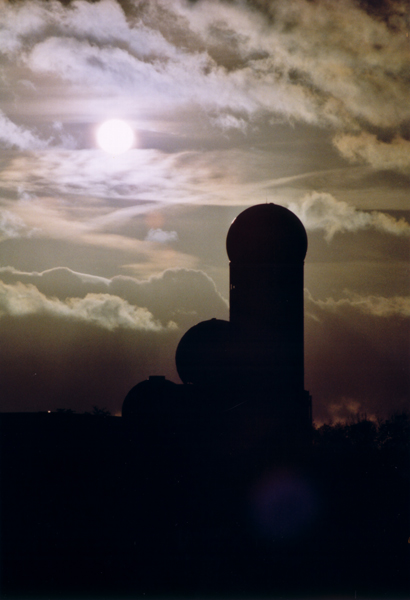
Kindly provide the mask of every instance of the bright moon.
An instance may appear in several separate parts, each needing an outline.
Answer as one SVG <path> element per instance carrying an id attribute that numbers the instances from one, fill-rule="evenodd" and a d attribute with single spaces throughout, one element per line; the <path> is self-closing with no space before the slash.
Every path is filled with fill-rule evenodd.
<path id="1" fill-rule="evenodd" d="M 117 155 L 125 152 L 131 148 L 135 141 L 134 131 L 126 122 L 119 119 L 112 119 L 104 122 L 97 130 L 97 142 L 101 149 L 113 155 Z"/>

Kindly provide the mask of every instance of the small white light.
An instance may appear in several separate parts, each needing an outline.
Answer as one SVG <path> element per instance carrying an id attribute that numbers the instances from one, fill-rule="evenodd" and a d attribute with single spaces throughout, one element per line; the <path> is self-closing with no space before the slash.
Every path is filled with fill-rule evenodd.
<path id="1" fill-rule="evenodd" d="M 135 142 L 135 138 L 134 131 L 128 123 L 119 119 L 110 119 L 112 120 L 105 121 L 98 129 L 96 134 L 98 145 L 106 152 L 113 155 L 117 155 L 125 152 L 131 148 Z"/>

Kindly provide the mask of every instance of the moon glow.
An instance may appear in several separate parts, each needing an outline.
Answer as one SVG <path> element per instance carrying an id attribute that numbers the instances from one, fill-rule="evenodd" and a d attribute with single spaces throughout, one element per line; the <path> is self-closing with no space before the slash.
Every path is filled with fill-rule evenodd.
<path id="1" fill-rule="evenodd" d="M 113 119 L 106 121 L 99 126 L 96 136 L 99 147 L 106 152 L 113 155 L 117 155 L 125 152 L 131 148 L 134 144 L 135 140 L 134 132 L 130 125 L 124 121 L 119 119 Z"/>

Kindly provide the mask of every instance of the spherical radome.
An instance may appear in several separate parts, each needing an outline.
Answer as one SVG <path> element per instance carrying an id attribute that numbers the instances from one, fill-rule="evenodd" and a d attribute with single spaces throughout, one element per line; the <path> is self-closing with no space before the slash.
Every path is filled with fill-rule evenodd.
<path id="1" fill-rule="evenodd" d="M 148 413 L 154 416 L 159 417 L 173 409 L 174 405 L 173 399 L 176 394 L 178 386 L 173 382 L 168 380 L 162 376 L 150 376 L 148 380 L 145 380 L 139 383 L 130 390 L 124 400 L 122 408 L 122 416 L 128 418 L 142 416 L 146 417 Z"/>
<path id="2" fill-rule="evenodd" d="M 286 264 L 303 262 L 307 251 L 307 238 L 306 231 L 301 221 L 294 213 L 282 206 L 270 203 L 255 205 L 241 212 L 232 223 L 228 232 L 226 244 L 228 256 L 232 263 L 267 263 Z"/>
<path id="3" fill-rule="evenodd" d="M 229 372 L 231 357 L 231 326 L 228 321 L 213 319 L 199 323 L 189 329 L 181 339 L 177 348 L 175 360 L 178 373 L 183 382 L 203 386 L 214 385 L 222 383 Z"/>

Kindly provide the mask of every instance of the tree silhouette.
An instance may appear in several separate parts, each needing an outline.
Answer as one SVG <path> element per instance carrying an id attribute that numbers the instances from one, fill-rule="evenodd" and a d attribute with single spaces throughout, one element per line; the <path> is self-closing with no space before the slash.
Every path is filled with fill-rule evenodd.
<path id="1" fill-rule="evenodd" d="M 111 412 L 107 409 L 104 407 L 101 408 L 97 406 L 93 406 L 92 414 L 93 416 L 106 417 L 111 415 Z"/>

